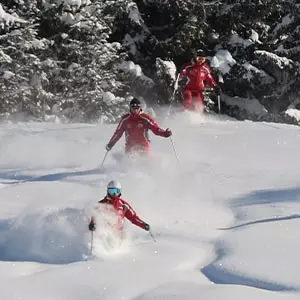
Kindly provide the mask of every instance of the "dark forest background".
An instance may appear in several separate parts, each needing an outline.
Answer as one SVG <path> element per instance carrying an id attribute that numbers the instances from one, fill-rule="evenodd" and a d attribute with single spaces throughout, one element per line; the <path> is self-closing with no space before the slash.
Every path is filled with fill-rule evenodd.
<path id="1" fill-rule="evenodd" d="M 300 106 L 300 1 L 259 0 L 253 1 L 140 0 L 135 1 L 123 0 L 108 1 L 102 0 L 1 0 L 0 9 L 0 112 L 2 119 L 42 120 L 49 115 L 56 115 L 66 122 L 113 122 L 126 110 L 130 96 L 141 97 L 149 107 L 156 108 L 171 101 L 174 88 L 175 70 L 180 71 L 182 64 L 187 62 L 193 53 L 202 50 L 211 66 L 216 79 L 222 74 L 222 112 L 240 119 L 245 119 L 297 123 L 297 110 Z M 215 63 L 226 54 L 229 59 L 226 66 Z M 178 92 L 175 99 L 175 105 L 181 100 Z"/>

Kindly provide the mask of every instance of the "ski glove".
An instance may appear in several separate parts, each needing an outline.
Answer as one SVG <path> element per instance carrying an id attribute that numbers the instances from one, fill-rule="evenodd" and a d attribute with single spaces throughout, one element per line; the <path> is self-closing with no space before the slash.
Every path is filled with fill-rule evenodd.
<path id="1" fill-rule="evenodd" d="M 95 231 L 96 229 L 96 224 L 94 222 L 90 222 L 88 227 L 90 231 Z"/>
<path id="2" fill-rule="evenodd" d="M 167 128 L 164 133 L 164 135 L 166 138 L 171 136 L 172 135 L 172 131 L 168 128 Z"/>
<path id="3" fill-rule="evenodd" d="M 143 227 L 146 231 L 149 231 L 150 229 L 150 225 L 146 223 L 145 224 L 144 222 Z"/>
<path id="4" fill-rule="evenodd" d="M 108 152 L 109 151 L 112 149 L 113 145 L 109 144 L 107 144 L 105 148 Z"/>

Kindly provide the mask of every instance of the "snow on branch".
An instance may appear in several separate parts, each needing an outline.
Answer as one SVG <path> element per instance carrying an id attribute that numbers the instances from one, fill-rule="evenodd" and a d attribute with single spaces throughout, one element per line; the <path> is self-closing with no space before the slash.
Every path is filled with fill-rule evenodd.
<path id="1" fill-rule="evenodd" d="M 229 51 L 221 49 L 222 50 L 219 50 L 211 60 L 211 64 L 210 62 L 211 67 L 218 69 L 219 69 L 222 74 L 226 74 L 226 73 L 230 72 L 231 67 L 236 64 L 236 62 Z"/>
<path id="2" fill-rule="evenodd" d="M 278 23 L 274 29 L 273 31 L 276 35 L 278 31 L 294 22 L 294 17 L 289 14 L 285 16 L 282 19 L 281 23 Z"/>
<path id="3" fill-rule="evenodd" d="M 0 63 L 11 63 L 13 60 L 10 56 L 6 54 L 0 49 Z"/>
<path id="4" fill-rule="evenodd" d="M 144 82 L 148 84 L 150 85 L 148 86 L 153 86 L 154 84 L 153 80 L 145 75 L 144 75 L 140 65 L 136 64 L 135 64 L 131 61 L 125 61 L 120 64 L 119 63 L 119 68 L 125 72 L 125 73 L 129 73 L 131 76 Z"/>
<path id="5" fill-rule="evenodd" d="M 239 96 L 232 97 L 226 96 L 228 95 L 223 95 L 222 99 L 227 105 L 232 106 L 236 106 L 243 110 L 247 111 L 250 115 L 251 114 L 261 117 L 267 115 L 268 111 L 267 110 L 257 99 L 253 98 L 253 99 L 238 97 Z"/>
<path id="6" fill-rule="evenodd" d="M 246 40 L 240 37 L 237 32 L 233 31 L 229 39 L 228 44 L 231 45 L 237 45 L 235 44 L 241 45 L 245 48 L 253 44 L 253 43 L 254 42 L 249 39 Z"/>
<path id="7" fill-rule="evenodd" d="M 133 23 L 141 27 L 145 32 L 150 33 L 150 32 L 149 28 L 145 25 L 145 23 L 143 19 L 136 3 L 132 2 L 130 2 L 126 7 L 126 11 L 128 15 L 129 20 Z"/>
<path id="8" fill-rule="evenodd" d="M 132 2 L 131 2 L 127 5 L 126 10 L 128 14 L 129 19 L 134 23 L 141 26 L 144 22 L 141 16 L 138 8 L 136 3 Z"/>
<path id="9" fill-rule="evenodd" d="M 290 65 L 293 61 L 285 57 L 281 57 L 273 53 L 268 52 L 266 51 L 258 50 L 254 52 L 259 58 L 269 60 L 267 61 L 271 61 L 274 63 L 281 69 L 283 69 Z"/>
<path id="10" fill-rule="evenodd" d="M 28 22 L 22 19 L 17 16 L 14 16 L 10 14 L 5 12 L 1 4 L 0 5 L 0 26 L 3 26 L 3 22 L 5 24 L 22 23 L 26 23 Z"/>
<path id="11" fill-rule="evenodd" d="M 258 68 L 247 62 L 246 62 L 242 65 L 245 70 L 248 72 L 243 75 L 244 80 L 245 79 L 249 81 L 249 82 L 256 76 L 258 76 L 260 79 L 261 84 L 268 84 L 274 82 L 274 81 L 273 77 L 269 76 L 266 72 Z"/>
<path id="12" fill-rule="evenodd" d="M 287 49 L 282 46 L 284 45 L 280 45 L 276 50 L 277 53 L 286 55 L 287 56 L 298 55 L 296 54 L 300 53 L 300 45 L 298 45 L 294 47 Z"/>
<path id="13" fill-rule="evenodd" d="M 156 64 L 157 72 L 163 74 L 164 74 L 174 82 L 176 81 L 176 75 L 177 71 L 176 66 L 173 61 L 169 61 L 160 59 L 161 58 L 156 58 Z"/>

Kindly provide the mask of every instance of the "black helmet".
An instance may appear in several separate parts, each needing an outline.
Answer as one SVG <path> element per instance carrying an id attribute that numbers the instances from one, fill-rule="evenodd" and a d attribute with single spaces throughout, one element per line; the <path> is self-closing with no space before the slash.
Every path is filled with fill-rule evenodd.
<path id="1" fill-rule="evenodd" d="M 205 55 L 203 50 L 202 49 L 198 49 L 198 50 L 193 49 L 189 52 L 188 57 L 191 62 L 195 63 L 199 62 L 199 58 L 203 57 L 204 59 L 205 57 Z M 205 62 L 204 60 L 202 63 Z"/>
<path id="2" fill-rule="evenodd" d="M 130 102 L 130 108 L 141 108 L 141 103 L 139 99 L 135 98 L 133 98 Z"/>
<path id="3" fill-rule="evenodd" d="M 205 51 L 202 49 L 197 49 L 196 54 L 196 56 L 204 57 L 205 55 Z"/>

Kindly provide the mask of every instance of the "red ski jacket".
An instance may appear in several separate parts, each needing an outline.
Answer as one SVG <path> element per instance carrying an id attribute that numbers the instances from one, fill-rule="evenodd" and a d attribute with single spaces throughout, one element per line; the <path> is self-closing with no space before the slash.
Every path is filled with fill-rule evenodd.
<path id="1" fill-rule="evenodd" d="M 184 87 L 184 90 L 192 90 L 203 91 L 207 83 L 211 88 L 215 88 L 217 85 L 211 74 L 211 71 L 209 67 L 206 63 L 200 65 L 198 64 L 192 64 L 185 66 L 180 74 L 180 78 L 186 77 L 187 82 L 186 83 Z"/>
<path id="2" fill-rule="evenodd" d="M 144 225 L 145 223 L 139 218 L 134 210 L 125 200 L 121 199 L 121 197 L 113 198 L 107 195 L 106 197 L 98 202 L 99 204 L 106 205 L 107 211 L 111 211 L 115 213 L 116 214 L 118 218 L 116 226 L 118 230 L 122 229 L 123 225 L 123 219 L 126 218 L 135 225 L 143 229 L 144 229 Z M 95 223 L 94 222 L 94 219 L 92 216 L 91 222 Z"/>
<path id="3" fill-rule="evenodd" d="M 132 114 L 128 113 L 122 116 L 117 128 L 109 142 L 109 145 L 114 146 L 124 133 L 125 131 L 125 140 L 126 138 L 125 148 L 126 152 L 136 151 L 135 150 L 148 152 L 150 148 L 150 141 L 148 135 L 148 131 L 149 129 L 156 135 L 165 137 L 166 131 L 160 128 L 158 125 L 148 114 L 142 112 L 138 114 Z"/>

